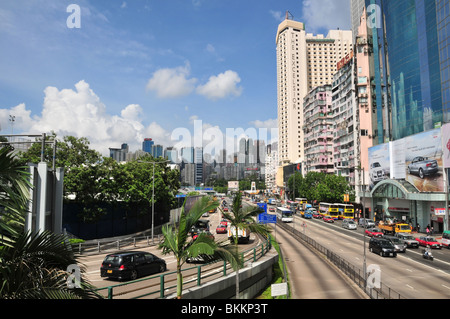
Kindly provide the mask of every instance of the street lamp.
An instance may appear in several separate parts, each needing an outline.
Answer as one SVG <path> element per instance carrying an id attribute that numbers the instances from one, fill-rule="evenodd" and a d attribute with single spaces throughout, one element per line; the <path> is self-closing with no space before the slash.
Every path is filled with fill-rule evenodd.
<path id="1" fill-rule="evenodd" d="M 366 234 L 365 230 L 367 229 L 366 215 L 365 210 L 366 210 L 365 205 L 365 190 L 366 192 L 365 183 L 365 174 L 364 167 L 359 166 L 357 169 L 361 176 L 361 170 L 362 172 L 362 184 L 361 184 L 360 184 L 362 192 L 363 192 L 362 201 L 362 216 L 364 220 L 364 225 L 363 246 L 363 274 L 365 282 L 367 280 L 366 273 Z M 361 178 L 359 181 L 361 182 Z"/>
<path id="2" fill-rule="evenodd" d="M 154 234 L 154 195 L 155 177 L 155 164 L 158 163 L 166 163 L 171 161 L 169 160 L 165 160 L 161 161 L 154 162 L 144 161 L 139 161 L 137 162 L 142 163 L 153 164 L 153 168 L 152 185 L 152 213 L 151 228 L 151 232 L 152 242 L 153 244 Z"/>

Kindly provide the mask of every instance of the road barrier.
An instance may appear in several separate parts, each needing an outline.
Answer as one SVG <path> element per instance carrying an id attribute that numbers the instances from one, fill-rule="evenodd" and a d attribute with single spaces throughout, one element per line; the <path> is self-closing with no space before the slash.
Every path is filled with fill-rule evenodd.
<path id="1" fill-rule="evenodd" d="M 287 231 L 295 238 L 304 242 L 312 248 L 324 256 L 333 264 L 337 267 L 349 278 L 357 285 L 372 299 L 406 299 L 397 292 L 381 282 L 379 284 L 379 288 L 369 288 L 367 284 L 367 278 L 364 277 L 364 271 L 352 264 L 337 254 L 316 242 L 315 240 L 307 236 L 302 232 L 297 230 L 285 223 L 277 222 L 278 226 Z"/>
<path id="2" fill-rule="evenodd" d="M 175 292 L 177 286 L 176 271 L 165 273 L 144 278 L 103 288 L 96 289 L 97 292 L 109 299 L 122 298 L 131 299 L 154 298 L 159 298 L 163 299 Z M 228 263 L 223 261 L 216 261 L 215 263 L 203 264 L 187 268 L 182 270 L 183 278 L 183 289 L 202 285 L 206 279 L 210 280 L 226 276 L 230 271 L 234 271 Z M 259 245 L 253 248 L 241 252 L 241 256 L 244 266 L 256 261 L 265 255 L 271 248 L 271 241 L 268 239 Z"/>

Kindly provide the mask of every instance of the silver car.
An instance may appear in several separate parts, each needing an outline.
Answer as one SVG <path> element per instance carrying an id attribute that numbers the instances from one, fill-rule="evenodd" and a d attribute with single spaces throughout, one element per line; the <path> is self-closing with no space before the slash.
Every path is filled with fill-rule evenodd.
<path id="1" fill-rule="evenodd" d="M 425 175 L 432 175 L 438 172 L 438 165 L 437 161 L 433 159 L 429 159 L 426 157 L 415 157 L 409 165 L 407 166 L 408 174 L 416 174 L 421 178 L 423 179 Z"/>
<path id="2" fill-rule="evenodd" d="M 401 233 L 396 233 L 395 236 L 405 243 L 408 246 L 406 247 L 417 248 L 419 247 L 419 244 L 417 240 L 411 234 Z"/>
<path id="3" fill-rule="evenodd" d="M 396 253 L 397 252 L 406 252 L 407 244 L 403 241 L 398 238 L 399 237 L 391 236 L 383 236 L 383 238 L 387 239 L 394 245 Z"/>
<path id="4" fill-rule="evenodd" d="M 342 227 L 345 228 L 350 229 L 348 230 L 353 229 L 351 230 L 357 229 L 357 224 L 351 219 L 344 219 L 342 223 Z"/>
<path id="5" fill-rule="evenodd" d="M 367 228 L 372 228 L 376 226 L 375 222 L 373 220 L 366 218 L 363 218 L 359 219 L 359 225 L 364 227 Z"/>

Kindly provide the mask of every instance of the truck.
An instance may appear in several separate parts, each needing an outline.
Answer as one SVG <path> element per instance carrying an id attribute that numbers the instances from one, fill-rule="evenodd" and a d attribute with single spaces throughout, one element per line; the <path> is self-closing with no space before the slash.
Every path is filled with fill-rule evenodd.
<path id="1" fill-rule="evenodd" d="M 380 221 L 378 225 L 378 228 L 385 234 L 408 233 L 411 233 L 411 226 L 408 224 L 401 222 L 394 222 L 390 220 L 386 220 L 384 221 Z"/>
<path id="2" fill-rule="evenodd" d="M 238 228 L 238 243 L 241 242 L 248 243 L 250 239 L 250 230 L 247 228 Z M 228 228 L 228 238 L 233 245 L 235 240 L 236 234 L 236 227 L 231 225 Z"/>

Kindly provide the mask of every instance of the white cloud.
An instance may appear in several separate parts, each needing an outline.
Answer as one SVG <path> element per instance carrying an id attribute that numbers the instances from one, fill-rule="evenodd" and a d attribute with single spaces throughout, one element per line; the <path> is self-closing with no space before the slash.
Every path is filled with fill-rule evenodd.
<path id="1" fill-rule="evenodd" d="M 241 80 L 238 74 L 233 71 L 229 70 L 216 76 L 211 76 L 206 84 L 197 87 L 197 93 L 206 97 L 213 100 L 224 98 L 231 95 L 240 96 L 242 92 L 242 88 L 237 86 Z"/>
<path id="2" fill-rule="evenodd" d="M 335 30 L 339 28 L 342 30 L 351 30 L 350 7 L 350 0 L 303 0 L 302 7 L 303 16 L 301 21 L 305 23 L 308 32 L 319 33 L 321 29 L 329 30 L 331 29 Z"/>
<path id="3" fill-rule="evenodd" d="M 121 111 L 121 115 L 124 119 L 128 119 L 134 121 L 138 121 L 141 116 L 143 115 L 143 111 L 140 105 L 134 104 L 129 104 L 125 109 Z"/>
<path id="4" fill-rule="evenodd" d="M 277 128 L 278 126 L 278 120 L 276 119 L 270 119 L 263 121 L 259 120 L 251 121 L 250 124 L 257 128 L 269 128 L 267 129 L 273 128 Z"/>
<path id="5" fill-rule="evenodd" d="M 54 87 L 47 87 L 44 91 L 45 95 L 42 112 L 39 116 L 30 117 L 31 112 L 27 110 L 25 104 L 20 104 L 10 109 L 0 109 L 0 122 L 2 134 L 10 134 L 8 119 L 10 114 L 15 116 L 14 133 L 21 132 L 21 134 L 37 134 L 55 132 L 59 138 L 69 135 L 77 137 L 86 137 L 90 142 L 90 147 L 108 157 L 110 147 L 119 147 L 123 143 L 128 143 L 131 152 L 141 149 L 142 142 L 145 137 L 152 137 L 160 144 L 168 146 L 170 142 L 169 133 L 156 123 L 152 123 L 146 127 L 142 122 L 143 109 L 138 104 L 130 104 L 121 111 L 120 115 L 108 115 L 106 107 L 99 98 L 85 81 L 81 81 L 75 84 L 75 89 L 64 89 L 60 90 Z"/>
<path id="6" fill-rule="evenodd" d="M 284 13 L 280 11 L 275 11 L 271 10 L 269 11 L 272 16 L 279 22 L 281 22 L 285 19 L 285 15 Z"/>
<path id="7" fill-rule="evenodd" d="M 185 67 L 170 68 L 166 68 L 160 69 L 153 73 L 152 78 L 148 82 L 147 86 L 147 90 L 156 92 L 157 96 L 161 98 L 174 98 L 184 96 L 190 94 L 195 88 L 195 84 L 198 80 L 194 78 L 188 79 L 190 73 L 190 69 L 188 63 Z"/>

